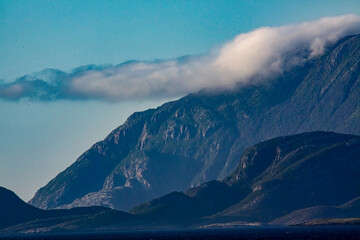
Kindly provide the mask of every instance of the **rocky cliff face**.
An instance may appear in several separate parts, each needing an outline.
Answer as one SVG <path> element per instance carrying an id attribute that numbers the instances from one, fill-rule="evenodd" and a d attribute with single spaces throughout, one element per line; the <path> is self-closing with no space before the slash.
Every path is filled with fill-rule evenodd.
<path id="1" fill-rule="evenodd" d="M 267 82 L 262 84 L 244 86 L 232 91 L 213 92 L 205 91 L 187 96 L 177 101 L 167 103 L 156 109 L 132 114 L 123 125 L 116 129 L 104 140 L 95 144 L 73 164 L 38 191 L 30 203 L 35 206 L 45 209 L 51 208 L 96 205 L 108 206 L 117 209 L 126 210 L 142 202 L 175 190 L 181 191 L 209 180 L 223 178 L 235 169 L 245 148 L 264 139 L 307 131 L 322 130 L 356 134 L 360 134 L 360 35 L 345 38 L 330 49 L 323 56 Z"/>
<path id="2" fill-rule="evenodd" d="M 360 196 L 360 179 L 359 175 L 360 163 L 360 138 L 356 136 L 321 132 L 312 132 L 293 136 L 276 138 L 256 145 L 246 150 L 235 172 L 224 180 L 229 185 L 246 185 L 251 189 L 250 193 L 238 203 L 217 214 L 216 218 L 231 220 L 232 219 L 240 219 L 248 221 L 262 221 L 266 222 L 298 209 L 321 205 L 326 206 L 338 206 Z"/>
<path id="3" fill-rule="evenodd" d="M 360 187 L 360 137 L 351 135 L 340 134 L 325 132 L 310 132 L 267 140 L 246 149 L 235 171 L 221 182 L 212 181 L 182 193 L 176 192 L 169 194 L 136 207 L 131 212 L 138 215 L 147 216 L 154 221 L 181 224 L 205 222 L 211 223 L 244 221 L 249 222 L 272 222 L 272 224 L 295 224 L 321 218 L 360 217 L 359 205 Z"/>
<path id="4" fill-rule="evenodd" d="M 132 209 L 129 213 L 121 212 L 101 207 L 46 210 L 38 209 L 23 202 L 13 192 L 0 187 L 0 234 L 9 234 L 51 232 L 63 233 L 68 232 L 116 231 L 134 229 L 146 229 L 188 226 L 197 227 L 234 226 L 240 223 L 296 224 L 324 222 L 323 218 L 350 218 L 341 220 L 340 222 L 352 221 L 356 218 L 360 218 L 360 136 L 317 131 L 281 137 L 264 141 L 246 149 L 233 173 L 221 181 L 214 180 L 183 192 L 173 192 L 140 205 Z"/>

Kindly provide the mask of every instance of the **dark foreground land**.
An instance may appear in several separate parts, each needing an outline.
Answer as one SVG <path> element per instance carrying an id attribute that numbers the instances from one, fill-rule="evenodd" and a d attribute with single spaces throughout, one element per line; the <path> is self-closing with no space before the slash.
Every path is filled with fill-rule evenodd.
<path id="1" fill-rule="evenodd" d="M 185 230 L 142 231 L 132 232 L 110 233 L 89 233 L 67 234 L 48 235 L 44 234 L 38 235 L 24 235 L 0 237 L 0 239 L 52 239 L 56 240 L 65 239 L 89 239 L 96 240 L 94 239 L 104 240 L 127 239 L 139 240 L 144 239 L 160 240 L 171 239 L 219 239 L 301 239 L 360 239 L 360 226 L 319 226 L 317 227 L 251 227 L 231 229 L 207 229 Z"/>

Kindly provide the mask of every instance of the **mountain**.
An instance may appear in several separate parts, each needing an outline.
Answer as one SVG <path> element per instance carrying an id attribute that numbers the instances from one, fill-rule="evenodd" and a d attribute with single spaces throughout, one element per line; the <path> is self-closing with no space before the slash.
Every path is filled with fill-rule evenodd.
<path id="1" fill-rule="evenodd" d="M 10 191 L 0 188 L 0 234 L 82 232 L 151 229 L 164 229 L 184 227 L 231 226 L 250 224 L 292 225 L 301 224 L 309 225 L 320 224 L 356 224 L 360 215 L 360 177 L 358 173 L 360 168 L 360 136 L 317 131 L 281 137 L 264 141 L 246 149 L 233 173 L 221 181 L 211 181 L 183 192 L 174 192 L 135 207 L 128 213 L 118 211 L 102 207 L 79 208 L 55 210 L 42 210 L 26 204 Z"/>
<path id="2" fill-rule="evenodd" d="M 28 204 L 23 201 L 14 193 L 6 188 L 0 187 L 0 228 L 2 228 L 31 220 L 42 215 L 44 211 L 36 208 Z"/>
<path id="3" fill-rule="evenodd" d="M 127 226 L 125 221 L 131 222 L 134 218 L 129 214 L 102 207 L 87 207 L 58 210 L 45 210 L 39 209 L 28 204 L 23 201 L 14 193 L 6 188 L 0 187 L 0 234 L 17 233 L 24 233 L 45 232 L 57 230 L 62 231 L 77 231 L 82 229 L 95 230 L 93 226 L 107 226 L 107 224 L 121 223 L 123 226 Z M 96 221 L 93 220 L 95 217 Z"/>
<path id="4" fill-rule="evenodd" d="M 181 224 L 248 222 L 257 222 L 277 224 L 295 224 L 321 218 L 360 217 L 360 177 L 359 173 L 360 165 L 360 137 L 356 136 L 326 132 L 311 132 L 267 140 L 246 149 L 235 171 L 221 182 L 213 181 L 191 189 L 183 193 L 174 192 L 131 209 L 131 213 L 148 217 L 154 221 Z"/>
<path id="5" fill-rule="evenodd" d="M 26 203 L 22 200 L 14 193 L 6 188 L 0 187 L 0 229 L 10 226 L 26 222 L 37 219 L 42 219 L 74 217 L 96 214 L 102 212 L 110 210 L 110 209 L 102 207 L 94 207 L 76 208 L 68 210 L 45 210 L 39 209 L 30 205 Z"/>
<path id="6" fill-rule="evenodd" d="M 102 141 L 95 144 L 71 165 L 38 191 L 30 202 L 34 206 L 44 209 L 99 205 L 122 210 L 127 210 L 141 203 L 173 191 L 182 191 L 211 180 L 224 178 L 234 170 L 245 148 L 260 141 L 275 137 L 303 132 L 320 130 L 354 134 L 360 134 L 360 35 L 346 37 L 328 49 L 325 54 L 279 76 L 260 83 L 249 84 L 232 90 L 223 90 L 215 91 L 205 90 L 165 104 L 160 107 L 131 115 L 124 124 L 114 130 Z"/>
<path id="7" fill-rule="evenodd" d="M 316 206 L 303 209 L 296 210 L 287 215 L 283 216 L 272 221 L 270 224 L 279 225 L 296 225 L 318 220 L 327 219 L 352 218 L 360 216 L 360 196 L 346 203 L 339 206 Z"/>
<path id="8" fill-rule="evenodd" d="M 200 218 L 214 214 L 238 202 L 245 197 L 248 191 L 244 188 L 238 188 L 230 186 L 223 182 L 216 181 L 212 181 L 203 184 L 198 187 L 190 189 L 185 192 L 174 192 L 140 205 L 132 209 L 130 213 L 138 216 L 142 216 L 144 220 L 150 221 L 158 225 L 171 224 L 177 226 L 196 224 L 202 221 Z"/>

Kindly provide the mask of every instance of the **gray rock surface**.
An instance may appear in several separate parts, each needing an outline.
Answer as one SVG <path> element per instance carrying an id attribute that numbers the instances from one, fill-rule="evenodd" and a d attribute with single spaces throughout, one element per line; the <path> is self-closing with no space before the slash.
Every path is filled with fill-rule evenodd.
<path id="1" fill-rule="evenodd" d="M 113 131 L 102 141 L 95 144 L 71 165 L 38 191 L 29 204 L 44 209 L 63 207 L 99 205 L 112 207 L 121 210 L 127 210 L 140 203 L 175 190 L 181 191 L 213 179 L 222 179 L 234 170 L 240 159 L 245 148 L 260 141 L 274 137 L 309 131 L 320 130 L 356 134 L 360 134 L 360 35 L 345 38 L 329 49 L 323 56 L 263 84 L 242 86 L 235 90 L 218 92 L 204 91 L 189 95 L 176 101 L 167 103 L 160 107 L 131 115 L 125 123 Z"/>
<path id="2" fill-rule="evenodd" d="M 220 223 L 267 223 L 283 225 L 303 223 L 314 219 L 331 218 L 349 218 L 360 217 L 360 174 L 360 137 L 356 136 L 326 132 L 311 132 L 276 138 L 259 143 L 246 149 L 235 171 L 222 181 L 211 181 L 182 193 L 174 192 L 148 202 L 134 208 L 131 213 L 148 217 L 152 221 L 173 222 L 177 224 L 201 223 L 205 225 Z"/>

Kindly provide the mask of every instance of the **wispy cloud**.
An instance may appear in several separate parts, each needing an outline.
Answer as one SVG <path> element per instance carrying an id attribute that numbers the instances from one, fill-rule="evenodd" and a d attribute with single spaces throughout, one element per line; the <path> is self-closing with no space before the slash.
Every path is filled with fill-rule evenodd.
<path id="1" fill-rule="evenodd" d="M 246 83 L 255 79 L 265 79 L 288 70 L 324 53 L 326 47 L 334 43 L 344 36 L 360 33 L 360 17 L 353 15 L 346 15 L 341 17 L 323 18 L 316 21 L 278 27 L 264 27 L 238 36 L 218 49 L 214 50 L 206 55 L 198 56 L 190 56 L 172 60 L 148 62 L 129 62 L 114 66 L 87 66 L 78 68 L 69 73 L 48 69 L 37 74 L 24 76 L 11 83 L 0 82 L 0 98 L 11 100 L 17 100 L 23 98 L 38 100 L 77 99 L 98 99 L 112 101 L 128 99 L 143 99 L 157 97 L 175 97 L 206 88 L 230 88 L 239 83 Z"/>

